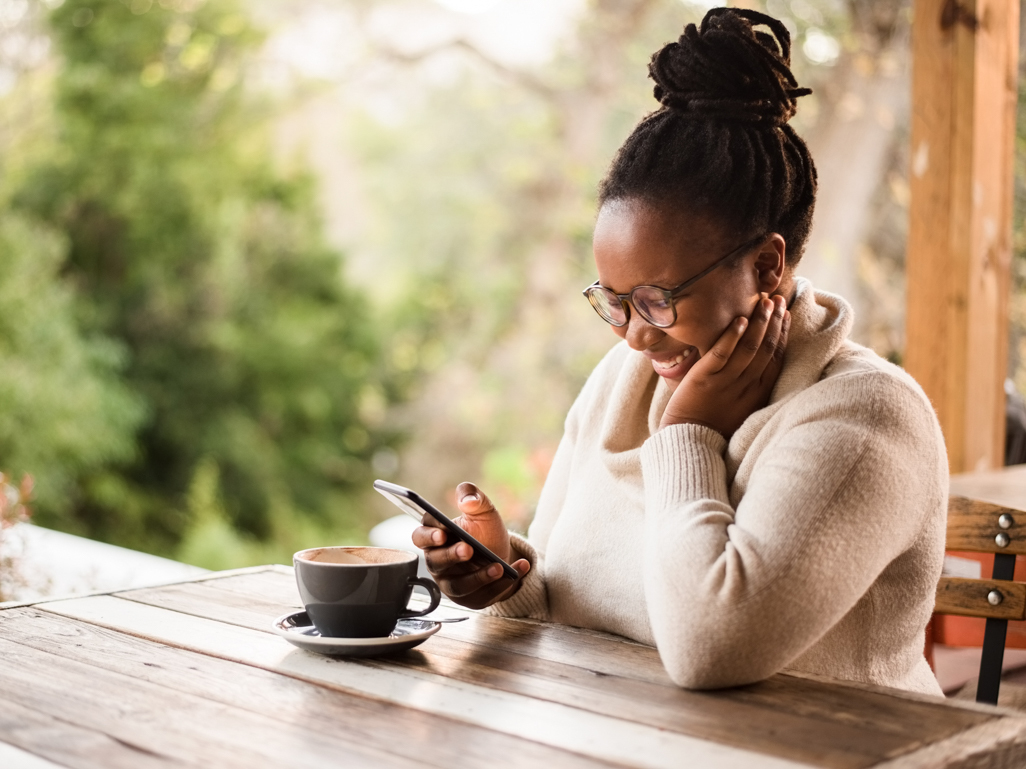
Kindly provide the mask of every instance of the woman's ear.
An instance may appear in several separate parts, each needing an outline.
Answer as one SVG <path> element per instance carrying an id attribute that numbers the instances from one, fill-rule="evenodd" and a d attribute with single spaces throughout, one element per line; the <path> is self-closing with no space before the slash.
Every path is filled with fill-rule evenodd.
<path id="1" fill-rule="evenodd" d="M 754 267 L 760 291 L 772 295 L 778 288 L 783 280 L 786 267 L 786 243 L 783 237 L 777 233 L 771 233 L 763 243 L 755 257 Z"/>

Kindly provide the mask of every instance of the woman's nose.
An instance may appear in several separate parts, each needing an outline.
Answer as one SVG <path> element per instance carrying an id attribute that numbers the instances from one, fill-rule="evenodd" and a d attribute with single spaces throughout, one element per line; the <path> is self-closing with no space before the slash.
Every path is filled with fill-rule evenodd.
<path id="1" fill-rule="evenodd" d="M 663 331 L 641 318 L 637 312 L 632 312 L 626 329 L 625 338 L 629 345 L 636 351 L 643 351 L 653 345 L 661 336 L 665 335 Z"/>

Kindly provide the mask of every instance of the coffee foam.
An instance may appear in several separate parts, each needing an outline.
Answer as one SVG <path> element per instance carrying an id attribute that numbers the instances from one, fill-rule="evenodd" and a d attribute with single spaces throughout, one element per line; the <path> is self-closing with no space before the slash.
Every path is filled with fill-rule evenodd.
<path id="1" fill-rule="evenodd" d="M 415 554 L 403 551 L 384 548 L 364 547 L 327 547 L 323 548 L 315 548 L 297 553 L 295 557 L 301 560 L 320 563 L 346 565 L 384 564 L 406 562 L 416 558 Z"/>

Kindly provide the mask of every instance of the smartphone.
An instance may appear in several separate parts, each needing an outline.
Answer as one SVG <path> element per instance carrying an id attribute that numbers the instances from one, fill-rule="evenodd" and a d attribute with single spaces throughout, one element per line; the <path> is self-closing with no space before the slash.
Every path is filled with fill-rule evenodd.
<path id="1" fill-rule="evenodd" d="M 381 480 L 375 480 L 373 484 L 375 490 L 403 511 L 424 525 L 433 525 L 426 519 L 426 515 L 438 521 L 438 527 L 443 528 L 448 534 L 468 544 L 474 552 L 473 558 L 488 564 L 497 563 L 501 565 L 505 577 L 515 581 L 519 579 L 518 572 L 418 494 L 410 489 Z"/>

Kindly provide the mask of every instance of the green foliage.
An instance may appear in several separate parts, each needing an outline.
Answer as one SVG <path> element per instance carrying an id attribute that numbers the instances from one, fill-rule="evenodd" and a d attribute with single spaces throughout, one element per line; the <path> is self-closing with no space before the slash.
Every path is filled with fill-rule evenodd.
<path id="1" fill-rule="evenodd" d="M 275 515 L 287 509 L 297 521 L 309 516 L 326 529 L 351 531 L 359 517 L 356 500 L 369 478 L 368 459 L 395 439 L 374 422 L 380 409 L 361 408 L 365 403 L 390 402 L 397 396 L 380 363 L 379 330 L 362 299 L 343 281 L 341 256 L 324 246 L 308 176 L 284 177 L 272 168 L 262 125 L 269 109 L 247 97 L 239 75 L 260 38 L 233 0 L 137 2 L 69 0 L 51 15 L 52 32 L 64 59 L 56 84 L 60 137 L 50 162 L 35 169 L 16 197 L 17 204 L 65 234 L 69 247 L 64 271 L 79 289 L 78 318 L 86 331 L 116 339 L 127 352 L 123 379 L 145 406 L 146 419 L 137 432 L 135 454 L 127 464 L 77 474 L 81 489 L 69 519 L 56 519 L 40 499 L 39 522 L 81 527 L 89 535 L 135 548 L 172 553 L 183 535 L 188 557 L 210 563 L 195 540 L 242 530 L 256 542 L 275 536 Z M 123 425 L 139 419 L 137 409 L 121 409 Z M 217 563 L 228 566 L 246 555 L 238 549 Z"/>
<path id="2" fill-rule="evenodd" d="M 13 213 L 0 214 L 0 451 L 6 467 L 18 475 L 29 471 L 37 480 L 36 505 L 48 515 L 43 520 L 60 521 L 68 528 L 75 528 L 69 517 L 80 495 L 76 480 L 86 474 L 102 480 L 107 468 L 132 458 L 135 449 L 133 434 L 144 415 L 141 401 L 118 380 L 124 357 L 122 348 L 106 339 L 84 336 L 76 325 L 73 294 L 58 274 L 63 251 L 61 239 Z"/>
<path id="3" fill-rule="evenodd" d="M 295 511 L 280 499 L 271 503 L 272 533 L 266 540 L 262 541 L 245 532 L 241 532 L 231 524 L 222 498 L 218 465 L 209 458 L 199 461 L 185 500 L 190 523 L 175 554 L 178 559 L 191 564 L 214 570 L 270 563 L 290 564 L 292 553 L 313 546 L 338 543 L 358 544 L 366 540 L 362 531 L 322 525 Z"/>

